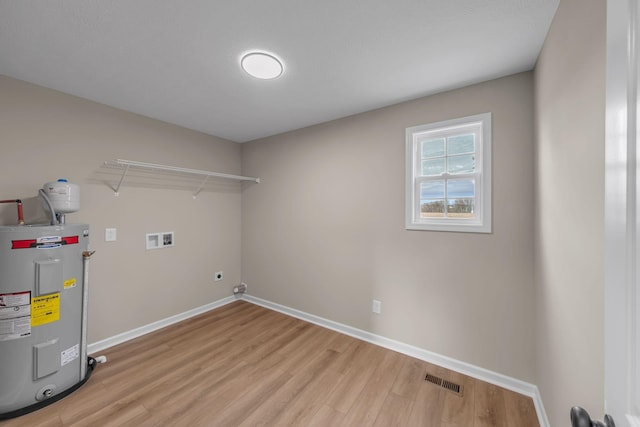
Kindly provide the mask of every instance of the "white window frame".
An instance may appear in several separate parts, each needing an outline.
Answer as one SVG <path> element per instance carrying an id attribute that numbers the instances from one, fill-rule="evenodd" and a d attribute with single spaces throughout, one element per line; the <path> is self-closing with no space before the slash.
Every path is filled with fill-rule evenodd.
<path id="1" fill-rule="evenodd" d="M 492 233 L 491 158 L 492 135 L 491 126 L 491 112 L 476 115 L 406 128 L 406 166 L 405 229 L 410 230 L 420 230 L 483 233 Z M 444 173 L 437 177 L 424 178 L 421 173 L 420 141 L 426 137 L 451 136 L 458 132 L 463 133 L 479 125 L 480 129 L 476 135 L 475 158 L 475 169 L 473 173 L 465 174 L 454 174 Z M 420 211 L 420 184 L 426 180 L 436 179 L 448 181 L 452 179 L 473 177 L 475 181 L 475 195 L 474 218 L 453 218 L 449 217 L 421 218 Z"/>

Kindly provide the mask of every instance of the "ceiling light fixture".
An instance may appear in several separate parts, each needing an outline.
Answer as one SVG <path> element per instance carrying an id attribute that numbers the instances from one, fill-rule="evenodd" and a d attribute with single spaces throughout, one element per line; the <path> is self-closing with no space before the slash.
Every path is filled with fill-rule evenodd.
<path id="1" fill-rule="evenodd" d="M 282 62 L 273 55 L 262 52 L 252 52 L 243 56 L 241 60 L 241 65 L 244 71 L 254 77 L 261 79 L 274 79 L 280 76 L 283 72 L 284 68 Z"/>

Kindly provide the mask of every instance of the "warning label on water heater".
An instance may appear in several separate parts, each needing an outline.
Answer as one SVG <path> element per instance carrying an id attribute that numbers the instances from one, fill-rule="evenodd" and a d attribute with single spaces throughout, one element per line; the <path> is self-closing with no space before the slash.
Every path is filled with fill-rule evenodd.
<path id="1" fill-rule="evenodd" d="M 61 352 L 61 366 L 64 366 L 71 362 L 79 357 L 80 353 L 79 344 L 77 344 L 72 347 Z"/>
<path id="2" fill-rule="evenodd" d="M 31 312 L 31 325 L 32 327 L 44 325 L 59 320 L 60 316 L 60 292 L 32 298 L 31 303 L 32 303 Z"/>
<path id="3" fill-rule="evenodd" d="M 70 278 L 72 279 L 65 280 L 63 284 L 64 284 L 64 288 L 65 290 L 68 289 L 75 288 L 77 284 L 77 282 L 76 278 Z"/>
<path id="4" fill-rule="evenodd" d="M 27 337 L 31 335 L 31 294 L 28 290 L 27 292 L 0 294 L 0 341 L 5 341 Z"/>

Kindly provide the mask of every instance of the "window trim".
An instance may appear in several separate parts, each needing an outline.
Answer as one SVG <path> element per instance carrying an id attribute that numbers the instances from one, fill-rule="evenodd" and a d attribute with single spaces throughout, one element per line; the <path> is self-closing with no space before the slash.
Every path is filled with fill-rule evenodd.
<path id="1" fill-rule="evenodd" d="M 443 231 L 459 232 L 492 233 L 492 167 L 491 163 L 492 155 L 492 117 L 490 112 L 475 115 L 406 128 L 405 155 L 405 229 L 410 230 Z M 418 175 L 418 139 L 426 133 L 445 132 L 454 128 L 472 125 L 478 123 L 482 128 L 476 154 L 479 165 L 476 171 L 470 174 L 449 174 L 445 172 L 440 178 L 447 180 L 472 176 L 477 176 L 480 183 L 476 182 L 476 218 L 472 220 L 455 218 L 416 218 L 420 208 L 418 194 L 420 182 L 426 181 Z"/>

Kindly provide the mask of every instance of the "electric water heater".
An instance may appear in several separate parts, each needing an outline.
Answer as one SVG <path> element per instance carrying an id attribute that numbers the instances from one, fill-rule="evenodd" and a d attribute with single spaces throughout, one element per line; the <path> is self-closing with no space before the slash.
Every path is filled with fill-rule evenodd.
<path id="1" fill-rule="evenodd" d="M 54 401 L 80 386 L 88 375 L 88 358 L 86 352 L 86 311 L 85 274 L 89 235 L 89 226 L 85 224 L 61 224 L 57 225 L 22 226 L 0 226 L 0 419 L 12 417 L 46 405 L 48 400 Z"/>

